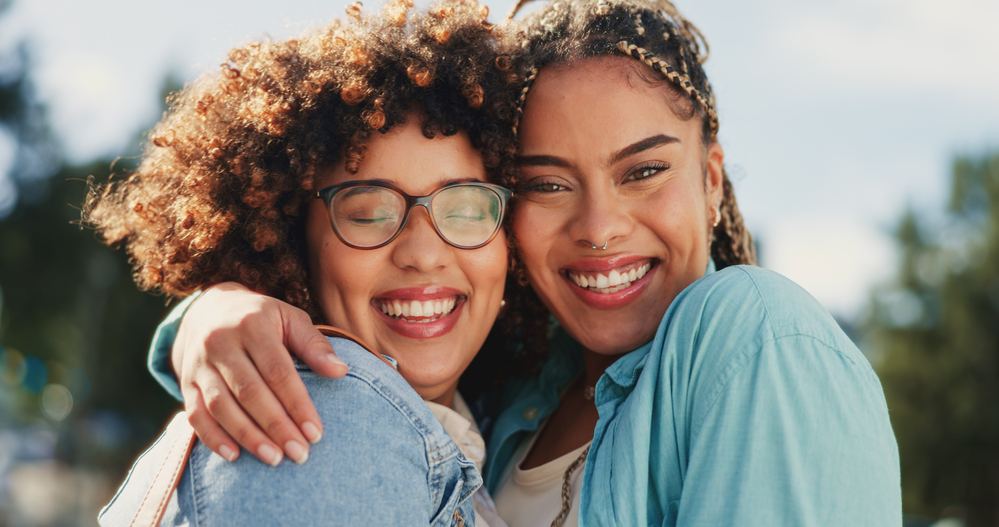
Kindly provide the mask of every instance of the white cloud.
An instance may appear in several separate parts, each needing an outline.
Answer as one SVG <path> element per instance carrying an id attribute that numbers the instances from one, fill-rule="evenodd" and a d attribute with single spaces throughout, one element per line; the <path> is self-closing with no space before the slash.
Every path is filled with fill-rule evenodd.
<path id="1" fill-rule="evenodd" d="M 852 0 L 827 4 L 803 4 L 787 11 L 773 35 L 774 52 L 815 75 L 818 81 L 858 90 L 903 88 L 908 91 L 914 89 L 948 90 L 958 97 L 986 97 L 989 104 L 999 83 L 999 32 L 994 29 L 999 16 L 999 4 L 993 0 L 955 0 L 944 3 L 920 0 Z"/>
<path id="2" fill-rule="evenodd" d="M 893 273 L 896 261 L 893 240 L 867 223 L 840 216 L 804 217 L 774 225 L 761 231 L 764 264 L 796 282 L 808 291 L 833 313 L 854 317 L 864 306 L 870 286 L 884 280 Z"/>

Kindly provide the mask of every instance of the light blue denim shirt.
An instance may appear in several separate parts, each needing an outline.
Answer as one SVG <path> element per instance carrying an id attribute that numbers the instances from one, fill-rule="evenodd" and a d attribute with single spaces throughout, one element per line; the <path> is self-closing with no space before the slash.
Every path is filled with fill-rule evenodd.
<path id="1" fill-rule="evenodd" d="M 299 371 L 324 423 L 324 438 L 311 448 L 309 461 L 301 467 L 286 459 L 278 467 L 271 467 L 245 452 L 231 464 L 197 441 L 161 525 L 195 525 L 230 526 L 262 525 L 401 526 L 428 525 L 435 526 L 474 525 L 473 494 L 483 483 L 473 463 L 464 458 L 428 406 L 397 372 L 352 341 L 330 338 L 336 352 L 350 367 L 346 377 L 334 380 L 322 378 L 296 360 Z M 113 500 L 101 511 L 99 522 L 103 527 L 129 524 L 173 440 L 163 436 L 139 458 Z"/>
<path id="2" fill-rule="evenodd" d="M 902 523 L 899 458 L 881 386 L 867 360 L 825 310 L 805 290 L 778 274 L 755 267 L 738 266 L 711 273 L 684 290 L 670 306 L 652 342 L 619 358 L 599 380 L 595 396 L 599 419 L 584 469 L 579 506 L 581 527 L 625 525 L 704 526 L 898 526 Z M 581 368 L 578 345 L 560 336 L 541 376 L 509 387 L 507 409 L 498 417 L 490 440 L 486 469 L 488 489 L 495 494 L 515 448 L 556 408 L 560 391 Z"/>

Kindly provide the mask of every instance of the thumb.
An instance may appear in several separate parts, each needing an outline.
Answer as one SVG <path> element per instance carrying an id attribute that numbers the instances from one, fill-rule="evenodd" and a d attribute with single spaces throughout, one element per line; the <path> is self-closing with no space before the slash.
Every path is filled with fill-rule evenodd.
<path id="1" fill-rule="evenodd" d="M 332 378 L 340 378 L 347 374 L 348 366 L 335 353 L 333 348 L 326 337 L 313 325 L 309 316 L 304 311 L 288 305 L 282 314 L 283 326 L 286 347 L 304 362 L 315 372 L 325 377 Z"/>

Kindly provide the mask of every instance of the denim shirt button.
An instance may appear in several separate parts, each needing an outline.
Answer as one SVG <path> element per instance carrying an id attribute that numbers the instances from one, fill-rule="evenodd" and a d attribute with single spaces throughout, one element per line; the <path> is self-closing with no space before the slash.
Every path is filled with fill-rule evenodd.
<path id="1" fill-rule="evenodd" d="M 530 421 L 535 419 L 538 415 L 538 411 L 535 407 L 531 407 L 524 410 L 523 415 L 523 419 Z"/>

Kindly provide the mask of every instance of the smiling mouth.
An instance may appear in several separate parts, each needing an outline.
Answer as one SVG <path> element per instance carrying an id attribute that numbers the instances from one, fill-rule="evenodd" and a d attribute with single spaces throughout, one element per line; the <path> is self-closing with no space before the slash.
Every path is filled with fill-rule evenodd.
<path id="1" fill-rule="evenodd" d="M 461 297 L 453 296 L 429 300 L 379 299 L 375 299 L 376 305 L 383 313 L 391 318 L 412 323 L 431 323 L 449 315 L 453 312 Z"/>
<path id="2" fill-rule="evenodd" d="M 566 271 L 566 276 L 579 287 L 594 292 L 604 294 L 611 294 L 628 288 L 646 275 L 653 266 L 655 262 L 645 261 L 644 263 L 638 262 L 604 273 Z"/>

